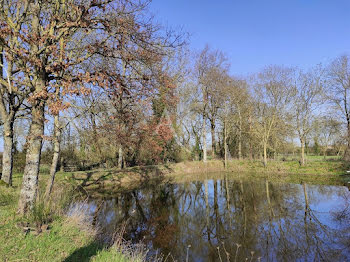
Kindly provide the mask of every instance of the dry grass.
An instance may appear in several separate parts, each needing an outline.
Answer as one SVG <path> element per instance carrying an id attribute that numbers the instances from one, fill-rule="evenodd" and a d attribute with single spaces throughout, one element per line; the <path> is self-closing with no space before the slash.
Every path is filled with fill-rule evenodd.
<path id="1" fill-rule="evenodd" d="M 88 214 L 88 207 L 85 203 L 77 205 L 72 205 L 67 214 L 65 215 L 64 220 L 64 224 L 68 225 L 73 226 L 82 231 L 95 238 L 98 236 L 98 232 L 99 232 L 97 227 L 92 225 L 92 220 L 90 216 Z"/>

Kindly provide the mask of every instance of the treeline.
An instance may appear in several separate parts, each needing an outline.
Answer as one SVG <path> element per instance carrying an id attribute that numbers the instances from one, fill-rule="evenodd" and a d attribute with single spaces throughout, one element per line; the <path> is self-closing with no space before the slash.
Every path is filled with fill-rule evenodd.
<path id="1" fill-rule="evenodd" d="M 265 67 L 259 72 L 243 78 L 231 76 L 229 72 L 229 64 L 223 53 L 207 47 L 193 58 L 195 62 L 191 67 L 191 81 L 182 90 L 180 102 L 182 130 L 181 137 L 182 145 L 190 149 L 194 158 L 206 161 L 208 150 L 212 158 L 219 157 L 227 159 L 228 155 L 236 158 L 261 159 L 266 166 L 268 158 L 276 158 L 279 153 L 284 155 L 300 153 L 300 165 L 305 165 L 305 149 L 314 153 L 326 155 L 328 151 L 335 155 L 344 155 L 345 160 L 349 160 L 349 140 L 350 132 L 348 90 L 350 86 L 350 72 L 348 56 L 341 56 L 335 59 L 327 65 L 318 65 L 307 70 L 302 70 L 296 67 L 290 67 L 274 65 Z M 209 149 L 206 138 L 211 138 Z"/>
<path id="2" fill-rule="evenodd" d="M 241 78 L 230 75 L 230 64 L 223 52 L 205 47 L 201 52 L 189 52 L 186 47 L 187 35 L 164 28 L 155 22 L 147 9 L 149 1 L 111 0 L 67 1 L 53 0 L 47 1 L 30 0 L 26 1 L 0 1 L 0 108 L 4 146 L 1 180 L 12 186 L 13 161 L 17 169 L 23 166 L 23 181 L 19 206 L 19 213 L 26 213 L 34 205 L 37 195 L 40 163 L 50 163 L 50 181 L 47 186 L 46 197 L 50 196 L 59 166 L 74 165 L 82 169 L 98 167 L 122 167 L 192 160 L 206 160 L 210 158 L 236 158 L 261 159 L 266 166 L 269 158 L 276 158 L 278 154 L 300 152 L 300 164 L 305 165 L 305 150 L 313 146 L 314 152 L 326 154 L 330 148 L 336 154 L 342 154 L 347 161 L 350 157 L 350 122 L 348 92 L 350 84 L 349 56 L 341 56 L 328 65 L 319 65 L 307 71 L 285 66 L 268 66 L 256 74 Z"/>
<path id="3" fill-rule="evenodd" d="M 120 168 L 138 165 L 146 165 L 189 160 L 226 159 L 231 158 L 244 159 L 261 159 L 266 166 L 268 159 L 284 158 L 289 155 L 299 160 L 301 165 L 305 164 L 305 154 L 343 156 L 348 159 L 348 123 L 342 120 L 347 118 L 347 96 L 346 75 L 339 77 L 340 74 L 349 74 L 347 56 L 341 56 L 328 65 L 318 65 L 306 71 L 294 67 L 276 66 L 267 66 L 259 72 L 243 78 L 234 77 L 229 74 L 229 63 L 224 54 L 218 50 L 212 50 L 207 46 L 200 52 L 185 52 L 183 47 L 177 51 L 176 56 L 168 70 L 171 81 L 171 87 L 159 87 L 157 93 L 139 100 L 118 97 L 117 101 L 104 90 L 93 90 L 87 95 L 71 101 L 71 107 L 64 121 L 69 122 L 63 132 L 61 165 L 69 163 L 83 169 L 99 166 Z M 45 154 L 52 154 L 53 147 L 48 147 Z"/>

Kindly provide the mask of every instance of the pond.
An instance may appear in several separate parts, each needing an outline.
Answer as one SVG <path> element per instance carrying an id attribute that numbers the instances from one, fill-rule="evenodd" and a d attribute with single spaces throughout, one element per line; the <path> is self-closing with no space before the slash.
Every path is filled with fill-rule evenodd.
<path id="1" fill-rule="evenodd" d="M 135 243 L 142 241 L 150 251 L 150 256 L 160 252 L 169 261 L 312 261 L 350 261 L 350 193 L 348 188 L 342 186 L 274 183 L 267 180 L 249 180 L 226 174 L 213 175 L 203 174 L 185 179 L 181 182 L 151 182 L 139 188 L 119 193 L 109 198 L 91 199 L 86 202 L 77 202 L 76 205 L 85 205 L 95 224 L 99 226 L 106 237 L 112 237 L 115 231 L 125 226 L 124 238 Z"/>

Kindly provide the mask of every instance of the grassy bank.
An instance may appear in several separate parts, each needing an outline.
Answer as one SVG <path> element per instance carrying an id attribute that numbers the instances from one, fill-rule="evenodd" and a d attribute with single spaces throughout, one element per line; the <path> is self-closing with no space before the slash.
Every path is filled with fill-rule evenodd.
<path id="1" fill-rule="evenodd" d="M 69 190 L 59 190 L 56 186 L 56 194 L 52 202 L 47 202 L 39 201 L 35 207 L 32 213 L 25 217 L 20 216 L 16 214 L 19 192 L 20 175 L 18 175 L 14 182 L 14 188 L 8 188 L 0 184 L 0 261 L 97 261 L 118 261 L 122 262 L 133 261 L 143 261 L 143 253 L 125 253 L 120 241 L 117 246 L 116 244 L 107 247 L 98 239 L 98 232 L 91 224 L 82 210 L 75 210 L 67 217 L 65 208 L 69 200 L 70 196 Z"/>
<path id="2" fill-rule="evenodd" d="M 298 161 L 270 161 L 266 169 L 260 161 L 238 160 L 229 160 L 227 169 L 225 169 L 222 161 L 218 160 L 211 160 L 206 163 L 195 161 L 191 162 L 173 163 L 165 165 L 161 165 L 127 168 L 122 170 L 118 169 L 103 169 L 88 171 L 61 173 L 58 174 L 58 179 L 62 182 L 79 188 L 88 195 L 97 193 L 106 194 L 112 194 L 116 191 L 132 187 L 137 187 L 152 178 L 156 183 L 167 182 L 180 182 L 193 174 L 197 174 L 199 180 L 202 174 L 218 172 L 226 172 L 231 174 L 229 176 L 250 179 L 263 179 L 267 178 L 272 181 L 281 182 L 299 183 L 304 182 L 318 184 L 341 184 L 345 182 L 343 176 L 350 167 L 349 164 L 340 160 L 330 159 L 326 161 L 316 159 L 308 161 L 306 165 L 301 167 Z"/>

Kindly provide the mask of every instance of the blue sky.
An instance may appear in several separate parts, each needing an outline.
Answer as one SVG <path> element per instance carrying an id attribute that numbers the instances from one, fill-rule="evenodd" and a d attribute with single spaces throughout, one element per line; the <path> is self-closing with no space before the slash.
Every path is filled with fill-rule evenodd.
<path id="1" fill-rule="evenodd" d="M 182 27 L 186 31 L 192 34 L 190 42 L 191 49 L 201 50 L 207 42 L 211 47 L 222 50 L 227 54 L 231 64 L 231 73 L 235 75 L 243 75 L 258 71 L 266 65 L 275 64 L 297 66 L 307 68 L 319 63 L 326 63 L 333 58 L 344 53 L 350 53 L 350 0 L 219 0 L 215 1 L 205 0 L 153 0 L 150 6 L 151 12 L 155 14 L 157 20 L 174 28 Z"/>

